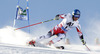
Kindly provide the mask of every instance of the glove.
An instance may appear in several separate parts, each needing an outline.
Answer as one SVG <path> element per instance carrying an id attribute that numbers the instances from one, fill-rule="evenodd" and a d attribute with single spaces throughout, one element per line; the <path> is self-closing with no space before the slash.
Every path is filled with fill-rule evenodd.
<path id="1" fill-rule="evenodd" d="M 59 14 L 55 16 L 55 20 L 59 20 L 60 19 Z"/>
<path id="2" fill-rule="evenodd" d="M 81 40 L 84 46 L 86 43 L 84 40 L 85 39 L 81 39 Z"/>

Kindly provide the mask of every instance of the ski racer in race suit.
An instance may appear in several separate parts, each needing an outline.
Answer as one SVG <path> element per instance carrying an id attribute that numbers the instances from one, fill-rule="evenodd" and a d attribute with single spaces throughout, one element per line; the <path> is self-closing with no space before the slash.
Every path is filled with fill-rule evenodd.
<path id="1" fill-rule="evenodd" d="M 84 46 L 86 44 L 85 40 L 84 42 L 83 34 L 82 34 L 80 25 L 78 20 L 80 17 L 80 11 L 77 9 L 76 9 L 72 12 L 72 16 L 70 13 L 66 14 L 59 14 L 55 16 L 55 19 L 58 20 L 61 19 L 59 18 L 63 19 L 60 24 L 57 25 L 46 34 L 48 35 L 44 35 L 39 37 L 34 41 L 33 40 L 29 42 L 30 45 L 34 44 L 33 45 L 37 42 L 43 40 L 41 39 L 46 39 L 51 37 L 55 35 L 56 35 L 58 36 L 50 41 L 49 42 L 48 44 L 50 45 L 55 43 L 58 42 L 66 37 L 66 33 L 69 32 L 67 31 L 75 27 L 81 40 Z"/>

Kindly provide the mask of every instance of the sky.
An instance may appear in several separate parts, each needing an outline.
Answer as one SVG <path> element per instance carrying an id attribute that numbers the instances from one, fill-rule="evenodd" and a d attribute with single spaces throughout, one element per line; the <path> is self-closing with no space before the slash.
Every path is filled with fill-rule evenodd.
<path id="1" fill-rule="evenodd" d="M 73 13 L 71 12 L 75 9 L 79 9 L 81 11 L 81 15 L 80 19 L 79 19 L 84 37 L 87 42 L 88 43 L 94 43 L 95 38 L 100 38 L 100 27 L 99 29 L 100 25 L 100 6 L 99 8 L 100 2 L 99 4 L 100 0 L 29 0 L 29 8 L 30 24 L 35 24 L 33 23 L 41 22 L 47 20 L 52 19 L 58 14 L 62 14 Z M 0 29 L 1 29 L 7 26 L 13 26 L 13 21 L 15 17 L 16 13 L 17 0 L 0 0 L 0 8 L 1 6 L 0 11 Z M 34 36 L 46 35 L 48 31 L 52 29 L 55 25 L 60 23 L 61 22 L 61 18 L 60 20 L 57 20 L 53 21 L 38 25 L 30 27 L 31 32 L 29 33 Z M 71 42 L 75 42 L 73 41 L 79 42 L 81 41 L 75 41 L 79 38 L 75 28 L 71 30 L 70 30 L 67 35 L 68 35 L 67 37 L 71 39 L 72 40 L 74 40 Z M 15 27 L 17 28 L 22 27 L 28 25 L 27 22 L 28 21 L 16 21 L 16 25 Z M 20 0 L 20 6 L 24 8 L 26 8 L 26 0 Z M 27 32 L 28 34 L 28 28 L 25 28 L 23 29 L 20 30 Z M 88 40 L 94 40 L 92 41 L 87 41 Z"/>

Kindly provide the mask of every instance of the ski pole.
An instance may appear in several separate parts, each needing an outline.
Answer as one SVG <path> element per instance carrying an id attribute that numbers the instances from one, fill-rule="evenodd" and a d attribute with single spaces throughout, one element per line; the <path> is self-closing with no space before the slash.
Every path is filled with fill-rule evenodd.
<path id="1" fill-rule="evenodd" d="M 53 19 L 48 20 L 41 22 L 37 23 L 26 26 L 14 29 L 15 30 L 16 30 L 28 27 L 36 25 L 47 22 L 54 20 L 55 20 L 55 18 Z"/>
<path id="2" fill-rule="evenodd" d="M 86 44 L 85 43 L 85 47 L 90 51 L 91 51 Z"/>

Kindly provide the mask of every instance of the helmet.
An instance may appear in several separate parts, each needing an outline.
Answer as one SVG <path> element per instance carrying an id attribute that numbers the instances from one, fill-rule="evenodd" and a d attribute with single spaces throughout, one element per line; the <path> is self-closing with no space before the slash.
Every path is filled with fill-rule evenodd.
<path id="1" fill-rule="evenodd" d="M 80 11 L 77 9 L 76 9 L 72 12 L 72 16 L 78 18 L 80 18 Z"/>

